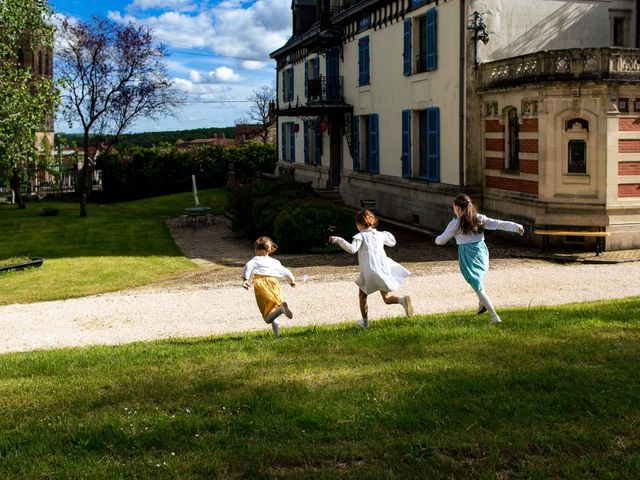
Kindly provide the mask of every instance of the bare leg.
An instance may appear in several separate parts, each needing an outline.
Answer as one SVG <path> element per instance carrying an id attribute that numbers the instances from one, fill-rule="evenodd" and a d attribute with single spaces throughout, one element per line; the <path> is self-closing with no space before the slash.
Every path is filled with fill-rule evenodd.
<path id="1" fill-rule="evenodd" d="M 397 304 L 401 303 L 399 297 L 392 295 L 388 292 L 380 291 L 382 297 L 385 304 Z"/>
<path id="2" fill-rule="evenodd" d="M 359 304 L 362 317 L 362 320 L 357 322 L 360 327 L 364 328 L 368 328 L 368 313 L 367 294 L 360 290 L 359 291 Z"/>

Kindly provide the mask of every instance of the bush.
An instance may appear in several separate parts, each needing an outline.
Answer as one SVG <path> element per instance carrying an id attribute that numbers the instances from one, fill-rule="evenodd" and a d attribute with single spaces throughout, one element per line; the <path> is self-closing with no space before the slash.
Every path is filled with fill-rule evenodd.
<path id="1" fill-rule="evenodd" d="M 42 209 L 42 212 L 43 216 L 57 216 L 59 213 L 59 209 L 54 207 L 46 207 Z"/>
<path id="2" fill-rule="evenodd" d="M 321 200 L 313 199 L 289 206 L 279 213 L 274 223 L 274 239 L 283 253 L 299 253 L 328 248 L 327 240 L 330 235 L 336 235 L 351 238 L 356 232 L 353 213 L 340 206 Z M 334 227 L 330 232 L 329 227 Z"/>

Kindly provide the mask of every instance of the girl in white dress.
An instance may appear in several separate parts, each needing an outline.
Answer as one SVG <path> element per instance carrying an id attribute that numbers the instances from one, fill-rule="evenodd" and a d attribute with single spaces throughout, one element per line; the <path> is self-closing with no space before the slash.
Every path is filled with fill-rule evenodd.
<path id="1" fill-rule="evenodd" d="M 357 213 L 355 219 L 359 233 L 355 235 L 350 243 L 340 237 L 334 236 L 330 237 L 329 242 L 337 244 L 347 252 L 353 254 L 357 253 L 360 270 L 360 276 L 355 282 L 359 288 L 359 302 L 362 319 L 356 323 L 363 328 L 368 328 L 368 313 L 367 296 L 379 290 L 386 304 L 399 304 L 404 307 L 406 315 L 410 317 L 414 314 L 410 296 L 400 297 L 394 296 L 389 293 L 398 289 L 404 282 L 409 275 L 409 271 L 391 259 L 387 257 L 384 246 L 392 247 L 397 243 L 394 237 L 390 232 L 376 231 L 377 217 L 370 210 L 364 210 Z"/>
<path id="2" fill-rule="evenodd" d="M 488 310 L 490 315 L 492 324 L 500 324 L 501 320 L 484 288 L 484 277 L 489 267 L 489 253 L 484 240 L 484 230 L 500 230 L 523 234 L 524 230 L 523 226 L 517 223 L 489 218 L 484 215 L 478 213 L 470 198 L 465 194 L 460 194 L 454 199 L 453 206 L 455 217 L 448 225 L 443 233 L 436 238 L 435 243 L 442 246 L 454 237 L 458 246 L 459 265 L 462 275 L 476 293 L 479 299 L 479 308 L 477 313 L 481 314 Z"/>

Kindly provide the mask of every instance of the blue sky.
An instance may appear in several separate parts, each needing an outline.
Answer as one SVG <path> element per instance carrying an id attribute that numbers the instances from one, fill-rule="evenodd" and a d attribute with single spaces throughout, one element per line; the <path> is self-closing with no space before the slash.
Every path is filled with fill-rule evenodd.
<path id="1" fill-rule="evenodd" d="M 94 14 L 110 18 L 117 22 L 133 21 L 151 27 L 157 39 L 166 45 L 170 54 L 167 61 L 170 76 L 176 87 L 186 94 L 189 103 L 179 110 L 174 117 L 164 118 L 158 121 L 140 120 L 131 131 L 155 131 L 230 126 L 246 116 L 250 104 L 245 101 L 253 91 L 265 85 L 275 86 L 275 63 L 269 59 L 269 53 L 283 45 L 291 34 L 291 0 L 257 0 L 253 1 L 225 0 L 49 0 L 56 14 L 85 20 Z M 55 131 L 77 131 L 62 121 L 57 121 Z"/>

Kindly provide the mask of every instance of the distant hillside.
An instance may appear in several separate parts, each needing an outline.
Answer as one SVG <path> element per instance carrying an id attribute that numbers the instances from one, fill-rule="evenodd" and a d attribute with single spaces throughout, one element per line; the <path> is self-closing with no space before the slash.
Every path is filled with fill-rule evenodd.
<path id="1" fill-rule="evenodd" d="M 206 128 L 187 130 L 172 131 L 152 132 L 129 134 L 121 135 L 119 145 L 125 144 L 149 147 L 159 143 L 167 143 L 174 144 L 179 140 L 187 141 L 196 139 L 207 138 L 211 138 L 215 134 L 219 135 L 224 134 L 226 138 L 235 138 L 235 127 L 229 127 L 215 128 Z M 56 134 L 56 145 L 60 138 L 68 139 L 62 143 L 66 143 L 70 140 L 80 146 L 82 142 L 82 134 L 66 134 Z"/>

